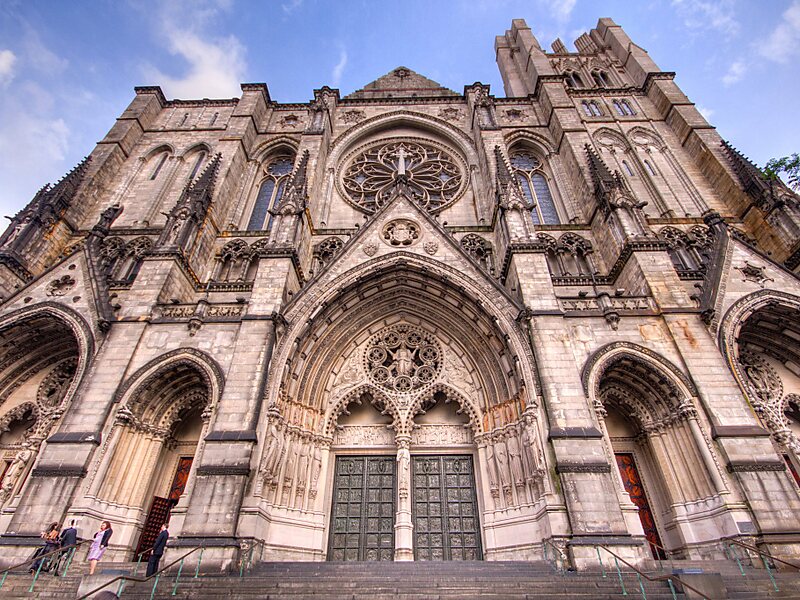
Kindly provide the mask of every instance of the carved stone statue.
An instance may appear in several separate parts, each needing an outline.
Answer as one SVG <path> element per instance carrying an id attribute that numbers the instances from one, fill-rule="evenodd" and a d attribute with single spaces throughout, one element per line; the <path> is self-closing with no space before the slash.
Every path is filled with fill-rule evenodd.
<path id="1" fill-rule="evenodd" d="M 506 438 L 506 443 L 510 462 L 512 477 L 515 485 L 518 487 L 524 486 L 525 482 L 525 476 L 521 456 L 520 446 L 516 431 L 511 431 Z"/>
<path id="2" fill-rule="evenodd" d="M 393 352 L 390 350 L 391 355 L 395 362 L 396 371 L 398 376 L 411 376 L 414 371 L 413 355 L 405 345 L 401 345 L 397 350 Z"/>
<path id="3" fill-rule="evenodd" d="M 17 483 L 24 471 L 33 454 L 30 446 L 26 444 L 21 449 L 15 456 L 12 462 L 8 468 L 0 486 L 0 504 L 6 502 L 11 496 Z"/>
<path id="4" fill-rule="evenodd" d="M 283 438 L 274 418 L 270 417 L 266 439 L 266 445 L 267 445 L 262 464 L 261 473 L 265 482 L 273 486 L 277 483 L 278 467 L 282 456 L 283 444 Z"/>

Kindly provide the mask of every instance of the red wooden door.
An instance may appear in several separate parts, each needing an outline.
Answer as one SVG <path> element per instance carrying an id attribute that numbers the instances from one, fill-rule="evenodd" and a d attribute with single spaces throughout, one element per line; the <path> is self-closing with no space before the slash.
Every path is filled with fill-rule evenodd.
<path id="1" fill-rule="evenodd" d="M 661 542 L 651 510 L 632 454 L 628 453 L 617 453 L 615 456 L 625 489 L 628 493 L 632 501 L 638 508 L 638 512 L 645 535 L 650 545 L 654 558 L 659 559 L 667 558 L 661 547 Z"/>
<path id="2" fill-rule="evenodd" d="M 149 558 L 149 550 L 152 546 L 160 530 L 162 524 L 168 523 L 171 510 L 177 503 L 186 486 L 192 463 L 194 457 L 180 457 L 167 499 L 155 495 L 135 554 L 146 551 L 141 559 L 145 560 Z"/>

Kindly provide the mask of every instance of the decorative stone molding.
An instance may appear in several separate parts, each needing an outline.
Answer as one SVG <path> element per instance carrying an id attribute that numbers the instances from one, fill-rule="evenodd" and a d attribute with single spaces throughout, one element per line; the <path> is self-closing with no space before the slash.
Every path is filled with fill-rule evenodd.
<path id="1" fill-rule="evenodd" d="M 413 245 L 421 236 L 421 230 L 419 225 L 411 220 L 403 219 L 396 219 L 388 223 L 383 227 L 381 238 L 387 245 L 394 247 L 405 247 Z"/>
<path id="2" fill-rule="evenodd" d="M 556 471 L 558 474 L 575 473 L 611 473 L 611 468 L 609 464 L 605 462 L 589 463 L 581 463 L 559 462 L 556 465 Z"/>

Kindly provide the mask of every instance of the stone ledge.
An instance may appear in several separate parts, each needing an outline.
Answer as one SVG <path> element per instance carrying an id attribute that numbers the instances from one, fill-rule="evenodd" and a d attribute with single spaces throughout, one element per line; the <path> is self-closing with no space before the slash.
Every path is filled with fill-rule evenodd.
<path id="1" fill-rule="evenodd" d="M 47 440 L 48 444 L 53 443 L 84 443 L 88 442 L 96 445 L 100 445 L 102 437 L 100 432 L 66 432 L 62 433 L 57 433 L 51 436 Z"/>
<path id="2" fill-rule="evenodd" d="M 734 425 L 726 426 L 712 426 L 712 438 L 715 439 L 726 437 L 769 437 L 770 433 L 765 429 L 756 425 Z"/>
<path id="3" fill-rule="evenodd" d="M 778 461 L 730 461 L 727 467 L 729 472 L 767 472 L 772 471 L 774 472 L 785 471 L 786 467 L 785 463 Z"/>
<path id="4" fill-rule="evenodd" d="M 230 431 L 212 431 L 206 436 L 205 441 L 217 442 L 228 441 L 248 441 L 257 442 L 257 435 L 255 430 L 234 430 Z"/>
<path id="5" fill-rule="evenodd" d="M 237 476 L 241 475 L 248 476 L 251 470 L 249 466 L 229 465 L 206 465 L 198 467 L 196 472 L 197 476 L 233 475 Z"/>
<path id="6" fill-rule="evenodd" d="M 568 462 L 558 462 L 556 465 L 556 471 L 558 474 L 573 473 L 610 473 L 611 469 L 609 464 L 606 462 L 588 462 L 584 463 Z"/>
<path id="7" fill-rule="evenodd" d="M 602 439 L 603 435 L 597 428 L 592 426 L 593 427 L 555 427 L 550 429 L 549 436 L 549 440 L 558 439 Z"/>

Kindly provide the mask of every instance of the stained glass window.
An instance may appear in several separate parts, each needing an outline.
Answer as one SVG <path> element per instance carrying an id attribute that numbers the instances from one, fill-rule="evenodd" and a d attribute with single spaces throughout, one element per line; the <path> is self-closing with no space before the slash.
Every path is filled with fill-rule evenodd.
<path id="1" fill-rule="evenodd" d="M 532 205 L 531 212 L 532 221 L 536 224 L 556 224 L 560 223 L 557 210 L 545 175 L 541 168 L 542 164 L 536 157 L 527 152 L 519 152 L 511 156 L 511 163 L 526 199 Z"/>
<path id="2" fill-rule="evenodd" d="M 292 170 L 293 162 L 290 157 L 282 157 L 274 160 L 265 169 L 266 177 L 262 182 L 251 215 L 247 230 L 270 230 L 273 217 L 268 211 L 276 207 L 281 200 L 287 179 Z"/>

